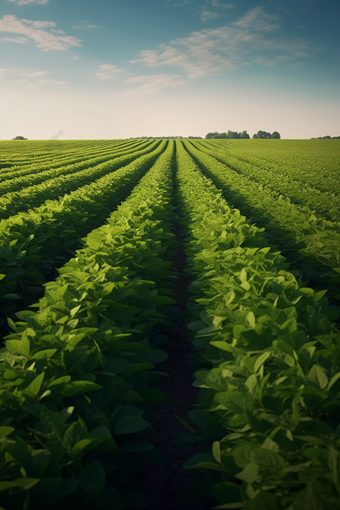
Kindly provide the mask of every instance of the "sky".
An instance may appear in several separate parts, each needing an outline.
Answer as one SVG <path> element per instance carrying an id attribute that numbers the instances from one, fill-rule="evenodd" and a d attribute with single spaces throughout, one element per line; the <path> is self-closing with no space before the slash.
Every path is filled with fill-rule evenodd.
<path id="1" fill-rule="evenodd" d="M 282 138 L 293 139 L 340 135 L 340 0 L 182 0 L 0 0 L 0 140 L 7 140 L 19 135 L 32 139 L 103 139 L 148 136 L 203 136 L 212 131 L 247 131 L 251 136 L 259 130 L 280 132 Z"/>

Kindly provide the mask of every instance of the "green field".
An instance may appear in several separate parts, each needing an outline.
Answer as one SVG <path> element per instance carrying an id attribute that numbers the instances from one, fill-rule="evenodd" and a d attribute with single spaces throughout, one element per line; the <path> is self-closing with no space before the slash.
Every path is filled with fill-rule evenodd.
<path id="1" fill-rule="evenodd" d="M 186 498 L 196 495 L 201 506 L 186 506 L 182 508 L 269 510 L 334 509 L 340 507 L 340 263 L 340 140 L 129 140 L 0 142 L 0 329 L 3 341 L 0 357 L 0 507 L 8 510 L 104 508 L 150 508 L 150 488 L 140 486 L 137 479 L 153 457 L 159 471 L 164 454 L 152 432 L 163 410 L 180 426 L 173 439 L 186 473 L 190 472 Z M 183 409 L 172 402 L 178 360 L 180 382 L 186 371 L 196 390 L 194 400 Z M 190 392 L 191 383 L 180 383 L 179 393 Z M 184 469 L 172 469 L 179 483 Z"/>

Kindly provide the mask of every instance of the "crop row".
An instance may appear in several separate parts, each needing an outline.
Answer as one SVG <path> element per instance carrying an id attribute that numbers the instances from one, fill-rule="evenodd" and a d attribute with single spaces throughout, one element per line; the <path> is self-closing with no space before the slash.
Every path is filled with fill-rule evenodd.
<path id="1" fill-rule="evenodd" d="M 82 187 L 59 200 L 47 201 L 38 208 L 20 213 L 0 222 L 0 279 L 2 277 L 0 295 L 0 325 L 5 323 L 5 317 L 23 306 L 28 306 L 39 293 L 47 275 L 53 274 L 54 267 L 62 265 L 80 244 L 80 239 L 100 224 L 127 195 L 164 150 L 166 142 L 154 144 L 147 154 L 137 152 L 127 159 L 119 158 L 121 167 L 114 172 L 108 173 L 94 182 Z"/>
<path id="2" fill-rule="evenodd" d="M 104 148 L 100 146 L 95 148 L 73 152 L 70 154 L 60 154 L 56 153 L 53 155 L 49 154 L 42 158 L 35 158 L 27 164 L 22 163 L 3 170 L 0 174 L 0 179 L 1 183 L 6 180 L 10 180 L 28 175 L 42 172 L 56 168 L 68 166 L 70 169 L 72 164 L 78 163 L 88 159 L 102 156 L 104 157 L 114 151 L 121 150 L 130 149 L 139 144 L 115 143 L 109 146 Z"/>
<path id="3" fill-rule="evenodd" d="M 128 151 L 125 153 L 117 153 L 117 156 L 111 155 L 108 161 L 96 165 L 91 167 L 88 162 L 82 162 L 79 166 L 85 169 L 72 173 L 59 176 L 40 183 L 29 186 L 19 191 L 16 191 L 3 195 L 0 206 L 0 218 L 7 218 L 12 215 L 30 208 L 38 206 L 48 199 L 54 199 L 85 185 L 92 181 L 101 177 L 110 172 L 114 171 L 122 166 L 127 164 L 142 155 L 151 152 L 160 142 L 153 142 L 134 152 Z"/>
<path id="4" fill-rule="evenodd" d="M 198 408 L 190 413 L 190 418 L 198 430 L 189 425 L 187 441 L 210 441 L 212 453 L 200 453 L 189 460 L 185 467 L 211 471 L 208 483 L 212 496 L 220 503 L 216 508 L 241 508 L 256 510 L 267 508 L 272 510 L 314 508 L 326 510 L 337 507 L 340 499 L 340 430 L 339 426 L 340 400 L 340 334 L 331 322 L 338 314 L 330 310 L 325 294 L 299 285 L 283 257 L 266 245 L 261 230 L 247 222 L 238 210 L 231 209 L 212 182 L 203 175 L 183 147 L 178 147 L 178 180 L 183 213 L 182 219 L 187 231 L 188 270 L 193 280 L 191 286 L 191 321 L 188 326 L 194 332 L 193 343 L 202 367 L 196 374 L 195 385 L 201 388 Z"/>
<path id="5" fill-rule="evenodd" d="M 324 141 L 312 140 L 291 140 L 269 141 L 236 141 L 207 140 L 205 143 L 240 159 L 256 165 L 262 170 L 273 170 L 289 177 L 297 182 L 300 182 L 303 188 L 306 184 L 326 192 L 340 193 L 340 185 L 338 176 L 339 172 L 339 152 L 340 146 L 337 140 Z"/>
<path id="6" fill-rule="evenodd" d="M 171 256 L 172 236 L 169 232 L 172 210 L 171 206 L 173 146 L 173 141 L 124 203 L 111 215 L 108 224 L 90 233 L 81 251 L 62 268 L 56 281 L 47 284 L 44 298 L 40 300 L 37 312 L 20 312 L 21 321 L 13 325 L 14 332 L 7 338 L 6 349 L 1 355 L 1 390 L 0 398 L 2 443 L 0 452 L 2 467 L 0 489 L 3 503 L 11 508 L 58 508 L 58 501 L 67 495 L 74 502 L 72 508 L 87 508 L 96 496 L 99 507 L 125 509 L 124 496 L 116 487 L 118 479 L 121 488 L 126 460 L 130 463 L 135 452 L 149 451 L 153 446 L 145 441 L 129 440 L 129 434 L 144 430 L 149 424 L 144 418 L 139 403 L 165 401 L 163 395 L 152 386 L 159 376 L 154 366 L 165 359 L 166 354 L 157 348 L 156 326 L 164 321 L 165 314 L 173 302 L 168 293 L 171 262 L 164 261 Z M 103 491 L 106 479 L 110 479 L 110 487 Z M 131 498 L 133 491 L 128 485 L 127 498 Z"/>
<path id="7" fill-rule="evenodd" d="M 48 141 L 30 141 L 26 143 L 7 142 L 3 141 L 0 142 L 1 153 L 0 160 L 0 169 L 3 168 L 21 164 L 25 165 L 31 163 L 35 160 L 45 159 L 48 156 L 52 158 L 58 155 L 71 154 L 77 151 L 84 151 L 103 148 L 104 149 L 115 143 L 123 143 L 125 142 L 120 140 L 86 141 L 79 140 L 75 141 L 58 141 L 50 140 Z"/>
<path id="8" fill-rule="evenodd" d="M 220 146 L 219 150 L 207 144 L 199 143 L 193 144 L 199 149 L 213 156 L 220 161 L 225 164 L 232 170 L 251 179 L 264 189 L 268 189 L 270 193 L 274 193 L 278 197 L 282 195 L 289 199 L 292 203 L 305 206 L 309 209 L 309 215 L 316 214 L 323 218 L 329 219 L 334 222 L 340 222 L 340 197 L 332 191 L 326 192 L 310 186 L 306 182 L 302 183 L 297 181 L 289 175 L 280 172 L 279 168 L 265 169 L 251 162 L 244 161 L 238 157 L 232 156 Z M 304 212 L 308 212 L 305 208 Z"/>
<path id="9" fill-rule="evenodd" d="M 114 148 L 99 155 L 90 155 L 90 157 L 78 157 L 78 161 L 73 158 L 67 162 L 60 160 L 54 165 L 48 165 L 48 170 L 42 170 L 37 166 L 35 166 L 28 171 L 28 175 L 21 175 L 15 176 L 15 173 L 11 174 L 11 178 L 0 182 L 0 192 L 2 195 L 16 191 L 39 184 L 45 181 L 53 180 L 60 176 L 68 176 L 78 172 L 108 161 L 119 156 L 133 153 L 134 152 L 143 149 L 147 144 L 137 144 L 134 146 Z"/>
<path id="10" fill-rule="evenodd" d="M 322 287 L 326 284 L 329 290 L 329 295 L 340 297 L 339 293 L 340 251 L 340 239 L 339 224 L 322 218 L 318 218 L 302 208 L 298 207 L 282 197 L 263 188 L 245 176 L 237 174 L 211 156 L 204 153 L 191 146 L 186 145 L 187 149 L 204 172 L 209 177 L 223 190 L 224 196 L 251 220 L 265 227 L 266 235 L 270 237 L 271 241 L 278 244 L 286 256 L 294 261 L 300 259 L 299 269 L 303 275 Z"/>

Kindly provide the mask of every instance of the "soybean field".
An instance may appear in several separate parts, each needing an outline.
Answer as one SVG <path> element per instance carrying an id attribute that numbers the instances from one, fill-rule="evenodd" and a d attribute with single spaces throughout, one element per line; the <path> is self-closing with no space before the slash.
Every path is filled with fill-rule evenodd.
<path id="1" fill-rule="evenodd" d="M 340 507 L 340 140 L 155 140 L 131 139 L 75 141 L 0 141 L 0 508 L 5 510 L 158 509 L 332 510 Z"/>

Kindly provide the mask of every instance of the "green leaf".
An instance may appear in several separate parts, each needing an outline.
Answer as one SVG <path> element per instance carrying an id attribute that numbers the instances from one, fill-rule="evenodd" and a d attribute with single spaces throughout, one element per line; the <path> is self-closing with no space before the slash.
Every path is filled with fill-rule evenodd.
<path id="1" fill-rule="evenodd" d="M 235 477 L 249 484 L 253 484 L 258 477 L 258 473 L 259 467 L 256 463 L 251 462 L 240 472 L 235 475 Z"/>
<path id="2" fill-rule="evenodd" d="M 256 322 L 255 316 L 253 312 L 251 310 L 247 315 L 245 319 L 245 325 L 250 328 L 255 328 Z"/>
<path id="3" fill-rule="evenodd" d="M 34 398 L 38 395 L 39 392 L 44 379 L 45 373 L 46 372 L 43 372 L 37 376 L 23 391 L 23 393 L 29 397 Z"/>
<path id="4" fill-rule="evenodd" d="M 205 463 L 211 463 L 219 470 L 220 470 L 220 466 L 219 465 L 215 463 L 215 460 L 212 454 L 208 453 L 198 453 L 189 458 L 182 467 L 185 469 L 191 469 L 196 468 L 198 464 Z"/>
<path id="5" fill-rule="evenodd" d="M 151 425 L 147 421 L 142 418 L 138 416 L 126 416 L 128 417 L 121 418 L 115 423 L 114 432 L 115 435 L 124 434 L 129 434 L 139 432 L 145 429 Z"/>
<path id="6" fill-rule="evenodd" d="M 151 363 L 137 363 L 130 365 L 128 369 L 124 372 L 125 377 L 128 377 L 135 374 L 135 373 L 146 370 L 151 370 L 156 367 Z"/>
<path id="7" fill-rule="evenodd" d="M 105 470 L 99 460 L 95 460 L 86 465 L 80 472 L 78 476 L 81 483 L 81 486 L 85 493 L 100 494 L 105 486 L 106 476 Z"/>
<path id="8" fill-rule="evenodd" d="M 322 389 L 326 388 L 328 383 L 328 379 L 324 371 L 321 367 L 317 365 L 313 365 L 313 366 L 310 371 L 308 377 L 308 379 L 314 382 Z"/>
<path id="9" fill-rule="evenodd" d="M 247 281 L 247 271 L 243 268 L 240 273 L 239 278 L 242 283 Z"/>
<path id="10" fill-rule="evenodd" d="M 213 346 L 226 351 L 228 352 L 232 352 L 232 347 L 227 342 L 223 341 L 213 341 L 209 343 Z"/>
<path id="11" fill-rule="evenodd" d="M 212 452 L 215 459 L 220 465 L 221 462 L 221 454 L 220 445 L 219 441 L 215 441 L 212 446 Z"/>
<path id="12" fill-rule="evenodd" d="M 264 447 L 260 448 L 256 448 L 252 450 L 251 454 L 251 458 L 252 462 L 257 464 L 260 468 L 268 468 L 272 470 L 277 470 L 281 471 L 285 468 L 287 464 L 285 460 L 277 453 Z"/>
<path id="13" fill-rule="evenodd" d="M 88 381 L 84 381 L 78 380 L 80 381 L 73 381 L 66 384 L 62 390 L 63 396 L 74 397 L 94 391 L 98 391 L 104 388 L 98 384 Z"/>
<path id="14" fill-rule="evenodd" d="M 57 351 L 57 349 L 48 349 L 46 350 L 42 350 L 36 353 L 32 356 L 32 359 L 48 359 L 52 357 Z"/>
<path id="15" fill-rule="evenodd" d="M 270 351 L 267 351 L 257 358 L 254 365 L 254 373 L 256 373 L 259 369 L 269 357 L 270 357 L 271 353 Z"/>
<path id="16" fill-rule="evenodd" d="M 25 356 L 28 356 L 30 351 L 30 343 L 27 337 L 22 337 L 22 340 L 7 340 L 5 344 L 7 349 L 10 353 L 17 354 L 21 354 Z"/>
<path id="17" fill-rule="evenodd" d="M 12 433 L 15 429 L 15 428 L 8 426 L 0 426 L 0 439 L 6 437 Z"/>
<path id="18" fill-rule="evenodd" d="M 0 492 L 4 492 L 8 491 L 10 494 L 14 494 L 14 493 L 23 491 L 27 491 L 33 488 L 39 481 L 39 479 L 24 477 L 26 478 L 21 478 L 15 479 L 12 481 L 6 481 L 0 482 Z"/>
<path id="19" fill-rule="evenodd" d="M 340 377 L 340 372 L 339 372 L 333 376 L 329 382 L 329 383 L 327 387 L 327 391 L 329 391 L 335 383 Z"/>

